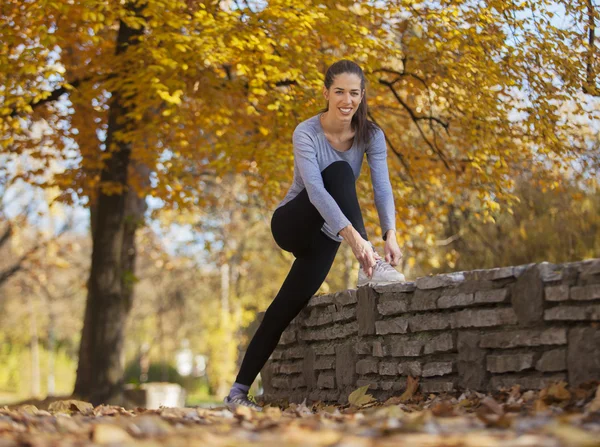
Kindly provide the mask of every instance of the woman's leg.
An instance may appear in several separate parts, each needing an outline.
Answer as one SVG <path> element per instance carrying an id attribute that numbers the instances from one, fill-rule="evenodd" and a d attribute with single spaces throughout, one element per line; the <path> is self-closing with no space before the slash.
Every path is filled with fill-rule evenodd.
<path id="1" fill-rule="evenodd" d="M 291 269 L 276 297 L 267 310 L 259 327 L 248 347 L 235 383 L 250 386 L 275 348 L 284 330 L 306 305 L 325 279 L 335 258 L 340 243 L 320 232 L 324 221 L 314 206 L 310 202 L 305 189 L 296 198 L 274 212 L 272 223 L 273 236 L 280 247 L 293 253 L 296 257 Z M 358 232 L 366 239 L 366 233 L 356 193 L 354 173 L 346 162 L 335 162 L 322 172 L 325 187 Z"/>

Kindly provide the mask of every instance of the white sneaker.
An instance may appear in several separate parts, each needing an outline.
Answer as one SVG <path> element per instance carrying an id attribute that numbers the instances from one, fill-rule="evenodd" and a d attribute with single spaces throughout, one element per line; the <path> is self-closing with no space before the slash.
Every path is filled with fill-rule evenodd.
<path id="1" fill-rule="evenodd" d="M 376 261 L 376 264 L 373 268 L 372 278 L 368 277 L 362 268 L 359 269 L 357 286 L 360 287 L 366 285 L 384 285 L 399 282 L 405 282 L 405 276 L 384 260 L 381 259 Z"/>

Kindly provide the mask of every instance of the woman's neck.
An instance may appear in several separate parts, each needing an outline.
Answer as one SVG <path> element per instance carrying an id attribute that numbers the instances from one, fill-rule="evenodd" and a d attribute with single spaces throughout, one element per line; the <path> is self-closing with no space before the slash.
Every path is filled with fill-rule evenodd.
<path id="1" fill-rule="evenodd" d="M 322 126 L 326 133 L 333 135 L 343 135 L 348 133 L 352 130 L 351 126 L 351 122 L 342 122 L 338 120 L 331 114 L 325 111 L 320 117 L 321 122 Z"/>

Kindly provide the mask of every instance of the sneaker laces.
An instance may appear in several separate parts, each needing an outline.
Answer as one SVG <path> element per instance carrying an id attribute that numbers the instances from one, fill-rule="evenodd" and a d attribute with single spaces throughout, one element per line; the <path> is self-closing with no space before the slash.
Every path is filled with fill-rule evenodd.
<path id="1" fill-rule="evenodd" d="M 396 269 L 389 263 L 381 259 L 380 259 L 376 261 L 375 269 L 379 270 L 383 272 L 396 271 Z"/>

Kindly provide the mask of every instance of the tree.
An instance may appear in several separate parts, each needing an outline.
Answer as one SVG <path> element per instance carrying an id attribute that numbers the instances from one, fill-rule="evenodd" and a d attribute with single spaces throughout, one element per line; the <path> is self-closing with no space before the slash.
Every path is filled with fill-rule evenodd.
<path id="1" fill-rule="evenodd" d="M 407 0 L 382 4 L 358 4 L 348 1 L 197 2 L 170 0 L 78 0 L 73 2 L 9 0 L 3 8 L 1 18 L 11 25 L 0 30 L 3 49 L 0 56 L 2 153 L 7 158 L 27 157 L 33 162 L 18 177 L 40 187 L 59 186 L 64 202 L 78 201 L 90 205 L 93 249 L 86 310 L 75 393 L 96 403 L 105 401 L 119 391 L 122 374 L 121 356 L 126 318 L 131 308 L 135 258 L 135 234 L 144 216 L 146 195 L 162 199 L 166 210 L 202 209 L 208 203 L 203 193 L 207 180 L 217 179 L 229 172 L 245 173 L 249 192 L 260 191 L 268 207 L 280 199 L 290 177 L 292 127 L 319 108 L 322 73 L 327 64 L 340 57 L 352 57 L 364 66 L 370 81 L 373 119 L 385 129 L 391 151 L 400 230 L 406 240 L 417 225 L 435 228 L 450 207 L 470 208 L 472 193 L 492 211 L 515 200 L 512 191 L 514 173 L 526 168 L 552 183 L 552 170 L 584 157 L 586 150 L 586 123 L 561 119 L 568 105 L 572 116 L 598 116 L 598 109 L 587 110 L 575 92 L 597 93 L 595 25 L 598 13 L 585 2 L 453 2 L 432 6 L 428 2 Z M 583 27 L 564 29 L 552 25 L 549 6 L 558 4 L 568 18 Z M 57 162 L 65 169 L 50 181 L 40 179 L 40 171 Z M 372 207 L 366 214 L 371 225 L 375 219 Z M 42 131 L 32 132 L 34 123 L 43 123 Z"/>

